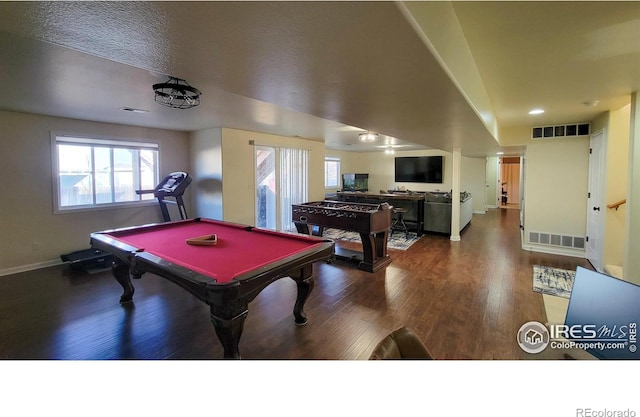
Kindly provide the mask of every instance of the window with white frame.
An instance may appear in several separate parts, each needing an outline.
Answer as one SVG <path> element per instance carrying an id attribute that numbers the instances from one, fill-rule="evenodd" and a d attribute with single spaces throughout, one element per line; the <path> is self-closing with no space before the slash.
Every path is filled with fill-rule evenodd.
<path id="1" fill-rule="evenodd" d="M 54 178 L 56 194 L 56 211 L 102 207 L 113 205 L 132 204 L 154 198 L 153 194 L 137 194 L 135 190 L 145 190 L 154 189 L 158 181 L 158 144 L 154 143 L 125 141 L 53 134 L 53 154 Z"/>
<path id="2" fill-rule="evenodd" d="M 334 157 L 325 157 L 325 188 L 334 188 L 340 186 L 340 158 Z"/>

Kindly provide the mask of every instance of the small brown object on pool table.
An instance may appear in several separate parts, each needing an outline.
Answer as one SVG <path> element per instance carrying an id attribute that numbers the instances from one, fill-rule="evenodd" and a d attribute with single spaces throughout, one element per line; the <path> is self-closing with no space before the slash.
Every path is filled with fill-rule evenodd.
<path id="1" fill-rule="evenodd" d="M 217 235 L 215 234 L 210 234 L 208 235 L 207 235 L 191 238 L 186 239 L 186 243 L 191 245 L 202 246 L 212 246 L 217 244 Z"/>

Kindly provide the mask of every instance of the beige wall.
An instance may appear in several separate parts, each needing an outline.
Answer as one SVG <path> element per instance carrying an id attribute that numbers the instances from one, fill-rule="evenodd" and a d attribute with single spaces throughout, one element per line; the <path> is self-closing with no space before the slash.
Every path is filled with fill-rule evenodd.
<path id="1" fill-rule="evenodd" d="M 105 137 L 147 140 L 160 143 L 160 172 L 161 176 L 173 171 L 188 169 L 187 134 L 179 132 L 144 128 L 0 111 L 0 123 L 2 130 L 0 141 L 0 163 L 6 176 L 2 201 L 3 213 L 0 217 L 0 272 L 22 267 L 58 261 L 61 254 L 89 247 L 89 236 L 91 232 L 114 228 L 161 221 L 161 216 L 156 204 L 133 208 L 122 208 L 59 214 L 53 214 L 53 184 L 51 138 L 52 131 Z"/>
<path id="2" fill-rule="evenodd" d="M 636 232 L 640 230 L 640 94 L 636 92 L 632 95 L 630 117 L 631 122 L 629 144 L 629 159 L 627 203 L 627 217 L 626 222 L 628 230 L 634 232 L 627 234 L 625 249 L 624 272 L 624 278 L 629 281 L 640 284 L 640 244 L 640 234 Z"/>
<path id="3" fill-rule="evenodd" d="M 309 178 L 309 201 L 323 200 L 325 195 L 324 184 L 324 161 L 325 151 L 323 142 L 314 141 L 240 130 L 223 128 L 221 137 L 222 149 L 222 178 L 223 200 L 223 220 L 244 224 L 255 225 L 255 188 L 254 146 L 249 143 L 253 141 L 258 145 L 298 148 L 310 150 L 309 170 L 311 174 Z"/>
<path id="4" fill-rule="evenodd" d="M 499 128 L 500 144 L 502 147 L 530 145 L 531 144 L 535 144 L 539 142 L 539 140 L 531 140 L 531 127 L 508 127 L 506 128 Z"/>
<path id="5" fill-rule="evenodd" d="M 549 247 L 537 247 L 528 241 L 530 231 L 582 237 L 586 235 L 586 218 L 589 153 L 589 138 L 576 138 L 572 139 L 555 139 L 551 141 L 540 141 L 527 147 L 525 167 L 525 211 L 526 215 L 524 247 L 541 250 L 549 250 Z M 584 256 L 584 251 L 572 250 L 563 248 L 563 252 L 576 252 L 576 256 Z"/>
<path id="6" fill-rule="evenodd" d="M 629 149 L 630 119 L 630 104 L 620 109 L 609 113 L 606 140 L 606 180 L 605 203 L 609 204 L 627 198 Z M 622 266 L 624 259 L 624 249 L 627 232 L 626 225 L 627 204 L 620 206 L 618 210 L 607 209 L 605 213 L 605 230 L 603 254 L 604 265 L 615 265 Z"/>

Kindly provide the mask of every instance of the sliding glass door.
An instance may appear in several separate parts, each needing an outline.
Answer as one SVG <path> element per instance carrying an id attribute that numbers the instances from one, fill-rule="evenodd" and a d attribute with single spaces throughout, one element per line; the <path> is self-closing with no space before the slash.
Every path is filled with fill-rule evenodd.
<path id="1" fill-rule="evenodd" d="M 276 148 L 261 146 L 255 146 L 256 168 L 256 226 L 261 228 L 276 229 L 277 225 L 277 206 L 276 202 L 277 182 L 277 175 L 275 162 L 276 160 Z"/>
<path id="2" fill-rule="evenodd" d="M 256 226 L 275 230 L 294 231 L 295 227 L 292 221 L 291 205 L 306 202 L 308 197 L 308 176 L 309 150 L 289 148 L 280 148 L 256 145 L 255 150 L 256 174 Z"/>

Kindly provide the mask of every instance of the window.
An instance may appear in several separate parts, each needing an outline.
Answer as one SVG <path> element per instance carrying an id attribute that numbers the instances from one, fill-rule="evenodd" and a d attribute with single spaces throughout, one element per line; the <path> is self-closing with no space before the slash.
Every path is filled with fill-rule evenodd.
<path id="1" fill-rule="evenodd" d="M 158 181 L 158 145 L 153 143 L 134 142 L 69 136 L 65 135 L 54 135 L 54 177 L 56 193 L 56 212 L 60 211 L 136 203 L 141 201 L 154 199 L 153 194 L 137 195 L 135 190 L 154 189 Z"/>
<path id="2" fill-rule="evenodd" d="M 336 157 L 325 157 L 325 188 L 339 187 L 340 185 L 339 179 L 340 175 L 340 159 Z"/>

